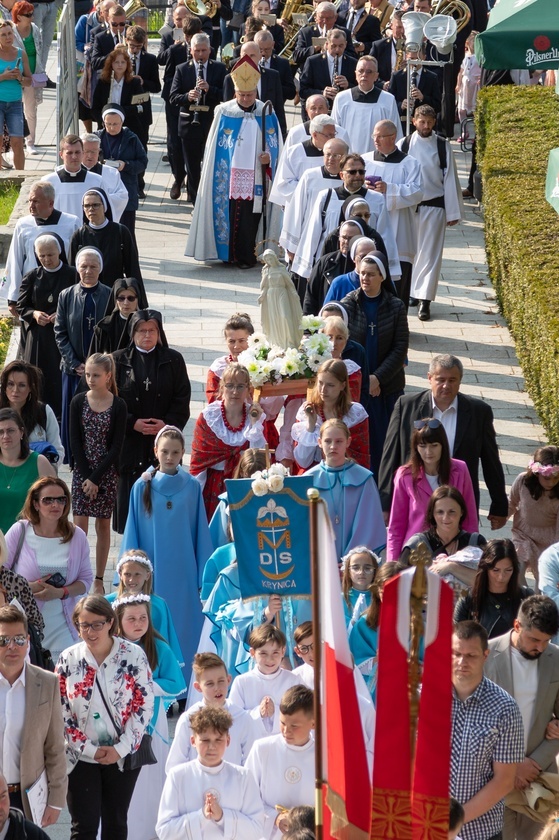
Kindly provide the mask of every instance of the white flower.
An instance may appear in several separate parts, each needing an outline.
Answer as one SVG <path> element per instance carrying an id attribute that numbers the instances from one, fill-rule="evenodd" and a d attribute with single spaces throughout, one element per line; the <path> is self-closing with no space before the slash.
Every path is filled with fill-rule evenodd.
<path id="1" fill-rule="evenodd" d="M 275 359 L 284 355 L 284 349 L 277 345 L 272 345 L 272 346 L 268 355 L 268 361 L 271 361 Z"/>
<path id="2" fill-rule="evenodd" d="M 317 316 L 311 315 L 307 315 L 302 317 L 300 325 L 301 329 L 314 333 L 323 328 L 325 321 L 321 318 Z"/>
<path id="3" fill-rule="evenodd" d="M 323 361 L 323 357 L 319 355 L 315 354 L 310 354 L 307 358 L 307 364 L 311 371 L 315 373 L 317 372 L 319 368 Z"/>
<path id="4" fill-rule="evenodd" d="M 273 463 L 270 467 L 268 471 L 268 475 L 280 475 L 284 477 L 289 474 L 287 468 L 283 464 L 279 463 Z"/>
<path id="5" fill-rule="evenodd" d="M 303 340 L 302 345 L 305 350 L 309 353 L 319 351 L 322 347 L 322 336 L 317 333 Z"/>
<path id="6" fill-rule="evenodd" d="M 255 333 L 249 337 L 248 342 L 249 347 L 256 347 L 257 349 L 264 348 L 269 349 L 270 347 L 269 343 L 266 337 L 263 333 Z"/>
<path id="7" fill-rule="evenodd" d="M 299 365 L 297 361 L 286 358 L 280 370 L 281 375 L 289 377 L 295 375 L 299 372 Z"/>
<path id="8" fill-rule="evenodd" d="M 246 367 L 252 362 L 254 362 L 256 358 L 254 351 L 249 348 L 249 349 L 241 352 L 238 356 L 238 362 Z"/>
<path id="9" fill-rule="evenodd" d="M 265 478 L 265 475 L 263 475 L 263 471 L 255 471 L 252 475 L 253 480 L 262 479 L 260 478 Z"/>
<path id="10" fill-rule="evenodd" d="M 251 488 L 255 496 L 265 496 L 268 492 L 268 485 L 266 481 L 261 477 L 252 481 Z"/>
<path id="11" fill-rule="evenodd" d="M 275 493 L 280 492 L 283 488 L 284 484 L 284 480 L 283 476 L 273 474 L 268 477 L 267 482 L 268 487 L 271 493 Z"/>

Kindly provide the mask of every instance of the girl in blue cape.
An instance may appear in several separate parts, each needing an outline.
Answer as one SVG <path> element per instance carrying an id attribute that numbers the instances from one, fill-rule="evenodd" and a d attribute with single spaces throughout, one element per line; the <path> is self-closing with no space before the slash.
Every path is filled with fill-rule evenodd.
<path id="1" fill-rule="evenodd" d="M 213 551 L 202 496 L 200 485 L 181 465 L 184 454 L 184 439 L 180 430 L 172 426 L 164 426 L 155 438 L 155 453 L 159 466 L 152 467 L 137 480 L 132 489 L 128 516 L 120 550 L 142 548 L 153 562 L 153 590 L 166 601 L 170 610 L 185 662 L 190 664 L 195 654 L 203 622 L 202 608 L 199 596 L 204 565 Z"/>
<path id="2" fill-rule="evenodd" d="M 344 611 L 348 633 L 359 618 L 370 607 L 371 599 L 372 585 L 381 561 L 379 557 L 366 546 L 361 545 L 355 547 L 342 558 L 342 591 Z"/>
<path id="3" fill-rule="evenodd" d="M 307 475 L 312 475 L 314 488 L 319 489 L 327 504 L 330 518 L 335 535 L 337 552 L 339 559 L 356 545 L 364 545 L 378 553 L 386 546 L 386 529 L 378 490 L 372 473 L 346 456 L 351 440 L 350 431 L 345 423 L 338 419 L 330 419 L 321 424 L 318 443 L 324 457 L 318 464 L 307 471 Z"/>
<path id="4" fill-rule="evenodd" d="M 150 606 L 151 600 L 148 595 L 137 594 L 120 598 L 113 602 L 113 608 L 118 619 L 119 635 L 143 648 L 153 674 L 153 683 L 155 698 L 153 715 L 146 731 L 152 736 L 152 748 L 157 760 L 156 764 L 142 767 L 128 811 L 128 828 L 130 836 L 137 840 L 152 840 L 161 796 L 166 777 L 165 766 L 169 750 L 169 737 L 166 710 L 186 689 L 182 672 L 170 647 L 155 630 L 151 620 Z"/>

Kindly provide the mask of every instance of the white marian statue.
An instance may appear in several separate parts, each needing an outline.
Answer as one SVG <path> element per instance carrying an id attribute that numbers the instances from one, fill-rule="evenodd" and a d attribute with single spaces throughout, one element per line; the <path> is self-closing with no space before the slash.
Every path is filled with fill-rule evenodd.
<path id="1" fill-rule="evenodd" d="M 257 301 L 261 307 L 261 317 L 262 329 L 271 345 L 277 345 L 285 349 L 299 347 L 303 332 L 300 326 L 302 315 L 302 310 L 299 297 L 292 280 L 286 268 L 280 264 L 278 257 L 272 249 L 266 249 L 262 256 L 264 263 L 262 270 L 261 294 Z"/>

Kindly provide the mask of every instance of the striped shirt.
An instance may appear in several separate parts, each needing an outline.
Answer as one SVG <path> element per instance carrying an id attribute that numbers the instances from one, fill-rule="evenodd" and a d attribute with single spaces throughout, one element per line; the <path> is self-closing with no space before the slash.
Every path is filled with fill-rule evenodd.
<path id="1" fill-rule="evenodd" d="M 452 711 L 451 795 L 464 805 L 493 778 L 493 762 L 512 764 L 523 762 L 525 756 L 522 718 L 517 703 L 506 691 L 484 676 L 478 688 L 463 702 L 454 693 Z M 461 832 L 462 840 L 490 840 L 502 830 L 505 803 L 501 800 L 488 811 L 474 820 L 465 824 Z"/>

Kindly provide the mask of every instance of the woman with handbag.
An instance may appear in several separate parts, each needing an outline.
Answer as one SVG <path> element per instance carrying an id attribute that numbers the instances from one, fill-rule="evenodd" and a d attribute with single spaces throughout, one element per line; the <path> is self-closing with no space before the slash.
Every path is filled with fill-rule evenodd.
<path id="1" fill-rule="evenodd" d="M 69 766 L 68 805 L 72 821 L 71 840 L 96 840 L 101 822 L 101 840 L 128 840 L 127 818 L 128 810 L 141 765 L 131 768 L 132 758 L 145 757 L 144 734 L 153 714 L 154 700 L 152 676 L 145 653 L 139 646 L 116 636 L 117 620 L 110 604 L 104 597 L 94 595 L 82 599 L 75 608 L 73 617 L 75 626 L 81 637 L 81 641 L 62 652 L 55 669 L 59 677 L 64 720 L 67 757 Z"/>
<path id="2" fill-rule="evenodd" d="M 47 77 L 42 60 L 43 43 L 41 29 L 32 20 L 34 12 L 33 4 L 24 0 L 18 0 L 12 8 L 12 20 L 15 25 L 14 30 L 14 36 L 16 45 L 24 50 L 28 58 L 32 81 L 30 86 L 23 88 L 23 109 L 29 132 L 25 139 L 26 149 L 27 154 L 32 155 L 38 154 L 35 144 L 38 106 L 43 100 L 43 90 L 46 86 Z"/>
<path id="3" fill-rule="evenodd" d="M 155 629 L 151 617 L 151 599 L 149 595 L 138 593 L 117 598 L 112 605 L 117 617 L 120 636 L 140 646 L 146 654 L 153 676 L 155 700 L 154 712 L 147 729 L 152 739 L 153 751 L 157 761 L 154 765 L 143 767 L 131 801 L 128 820 L 130 837 L 136 840 L 157 840 L 155 829 L 161 796 L 166 777 L 165 766 L 169 751 L 169 734 L 166 711 L 172 706 L 178 695 L 186 696 L 186 686 L 178 660 L 169 645 Z"/>
<path id="4" fill-rule="evenodd" d="M 29 583 L 45 622 L 44 644 L 51 652 L 55 661 L 62 650 L 77 641 L 78 636 L 72 617 L 77 600 L 88 591 L 93 581 L 88 540 L 83 531 L 68 521 L 71 503 L 70 491 L 64 481 L 58 478 L 45 477 L 36 481 L 29 490 L 22 513 L 21 519 L 12 526 L 6 535 L 9 559 L 5 566 L 16 569 Z"/>
<path id="5" fill-rule="evenodd" d="M 15 598 L 23 609 L 27 618 L 31 636 L 36 636 L 37 645 L 40 649 L 44 628 L 44 621 L 27 580 L 12 569 L 8 569 L 4 565 L 8 559 L 8 548 L 3 534 L 0 530 L 0 589 L 5 595 L 5 604 L 9 606 Z M 38 652 L 34 650 L 33 637 L 30 654 L 32 664 L 44 664 L 38 662 Z"/>

